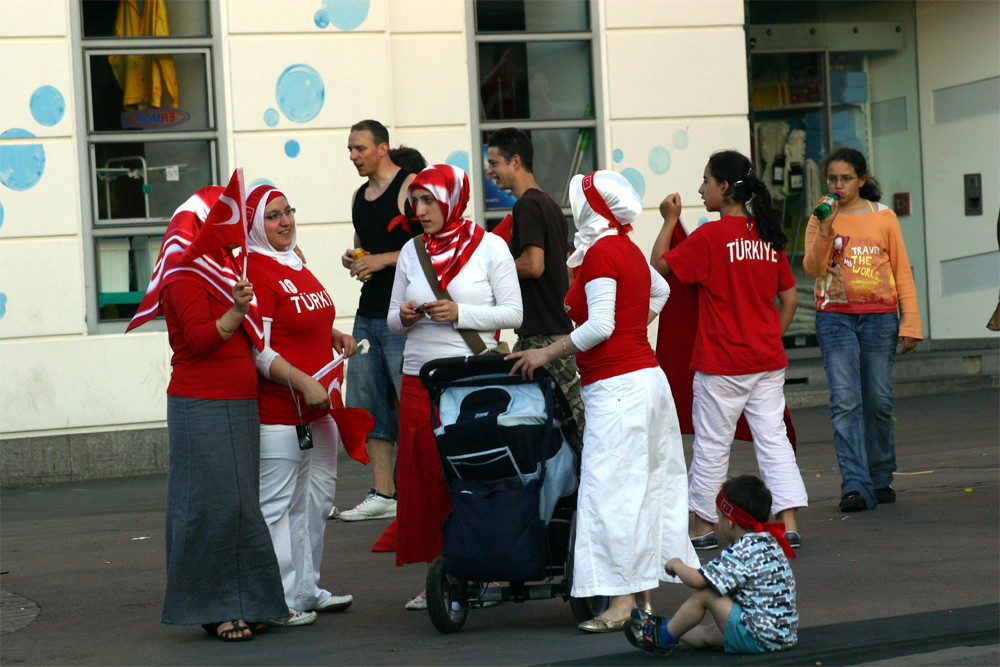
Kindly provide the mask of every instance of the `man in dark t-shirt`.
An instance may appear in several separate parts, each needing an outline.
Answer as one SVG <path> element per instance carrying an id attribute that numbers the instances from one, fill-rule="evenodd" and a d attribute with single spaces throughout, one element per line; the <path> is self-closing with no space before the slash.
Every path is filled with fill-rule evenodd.
<path id="1" fill-rule="evenodd" d="M 396 510 L 393 450 L 398 434 L 398 406 L 401 383 L 402 356 L 406 337 L 392 333 L 388 328 L 386 320 L 399 250 L 413 236 L 400 224 L 389 230 L 390 221 L 405 211 L 407 187 L 416 176 L 401 169 L 390 160 L 388 130 L 378 121 L 364 120 L 352 126 L 348 144 L 350 157 L 360 176 L 368 178 L 352 196 L 352 218 L 355 230 L 354 248 L 348 249 L 342 257 L 342 263 L 352 276 L 363 283 L 352 336 L 358 341 L 367 339 L 370 345 L 368 353 L 356 355 L 347 363 L 345 405 L 369 410 L 376 422 L 367 439 L 367 450 L 372 463 L 373 485 L 365 499 L 353 509 L 330 515 L 346 521 L 396 517 Z"/>
<path id="2" fill-rule="evenodd" d="M 515 261 L 523 302 L 523 325 L 515 331 L 518 337 L 514 350 L 543 348 L 569 334 L 574 326 L 563 308 L 569 280 L 566 264 L 569 234 L 566 218 L 558 204 L 538 186 L 533 174 L 533 146 L 528 136 L 521 130 L 511 127 L 496 131 L 489 137 L 486 174 L 502 189 L 510 190 L 517 199 L 512 210 L 512 229 L 510 237 L 510 249 Z M 570 403 L 581 434 L 584 423 L 579 377 L 574 357 L 570 356 L 552 361 L 546 368 L 556 379 Z"/>

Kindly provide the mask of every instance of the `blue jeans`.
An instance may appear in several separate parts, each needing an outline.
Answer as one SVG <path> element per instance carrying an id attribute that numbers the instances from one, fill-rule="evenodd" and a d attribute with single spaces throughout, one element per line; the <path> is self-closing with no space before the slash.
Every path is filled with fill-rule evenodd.
<path id="1" fill-rule="evenodd" d="M 868 508 L 876 507 L 875 489 L 887 487 L 892 483 L 892 476 L 897 467 L 895 458 L 892 374 L 899 328 L 898 314 L 892 313 L 851 314 L 830 312 L 816 312 L 816 330 L 830 389 L 832 423 L 835 447 L 842 479 L 841 495 L 856 491 L 861 493 Z"/>
<path id="2" fill-rule="evenodd" d="M 370 342 L 368 354 L 356 354 L 347 361 L 345 406 L 367 409 L 372 415 L 375 423 L 368 437 L 382 439 L 394 443 L 397 439 L 399 420 L 398 410 L 401 387 L 403 351 L 407 336 L 393 333 L 388 327 L 386 320 L 356 316 L 352 334 L 359 343 L 364 338 Z"/>

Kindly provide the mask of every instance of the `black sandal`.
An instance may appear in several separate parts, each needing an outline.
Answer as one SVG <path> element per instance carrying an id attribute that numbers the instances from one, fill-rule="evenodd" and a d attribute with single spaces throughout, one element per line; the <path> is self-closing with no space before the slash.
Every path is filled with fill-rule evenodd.
<path id="1" fill-rule="evenodd" d="M 232 619 L 234 620 L 204 624 L 201 627 L 211 636 L 213 636 L 224 642 L 235 642 L 248 641 L 253 639 L 253 630 L 247 624 L 240 625 L 242 619 Z M 220 633 L 219 628 L 225 624 L 229 624 L 229 628 L 224 628 Z M 246 630 L 250 630 L 252 634 L 248 635 L 241 634 Z"/>

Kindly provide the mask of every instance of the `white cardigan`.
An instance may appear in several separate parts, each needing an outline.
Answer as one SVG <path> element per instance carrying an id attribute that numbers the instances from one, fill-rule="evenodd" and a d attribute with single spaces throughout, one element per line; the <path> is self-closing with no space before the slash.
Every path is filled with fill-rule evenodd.
<path id="1" fill-rule="evenodd" d="M 426 316 L 409 328 L 402 325 L 399 312 L 400 304 L 413 301 L 419 304 L 437 300 L 425 276 L 413 243 L 422 243 L 422 237 L 416 237 L 403 246 L 397 260 L 395 277 L 387 319 L 388 326 L 393 332 L 407 335 L 403 358 L 403 374 L 418 375 L 421 368 L 427 361 L 452 356 L 464 356 L 473 354 L 457 329 L 476 330 L 488 349 L 496 347 L 495 330 L 520 327 L 522 320 L 522 301 L 514 262 L 506 243 L 498 236 L 487 233 L 467 262 L 448 285 L 447 290 L 458 306 L 458 320 L 454 322 L 435 322 Z"/>

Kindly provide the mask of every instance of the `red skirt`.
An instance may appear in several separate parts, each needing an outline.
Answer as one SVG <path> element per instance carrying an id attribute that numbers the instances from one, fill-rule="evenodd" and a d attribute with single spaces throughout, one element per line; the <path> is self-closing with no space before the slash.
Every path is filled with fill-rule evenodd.
<path id="1" fill-rule="evenodd" d="M 442 467 L 431 426 L 431 406 L 428 393 L 417 376 L 403 374 L 399 410 L 400 418 L 397 460 L 397 525 L 396 564 L 400 566 L 409 563 L 433 561 L 440 552 L 442 544 L 442 526 L 451 510 L 449 496 L 442 474 Z"/>

